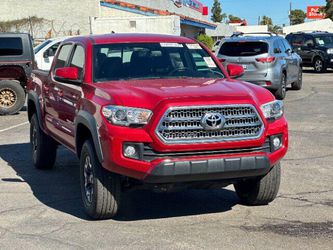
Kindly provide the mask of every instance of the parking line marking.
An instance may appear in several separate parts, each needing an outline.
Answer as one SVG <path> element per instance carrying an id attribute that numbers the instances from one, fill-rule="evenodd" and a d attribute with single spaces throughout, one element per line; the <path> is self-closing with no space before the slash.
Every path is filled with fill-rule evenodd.
<path id="1" fill-rule="evenodd" d="M 28 121 L 23 123 L 22 123 L 8 127 L 8 128 L 0 130 L 0 133 L 5 132 L 12 129 L 25 125 L 29 123 Z"/>

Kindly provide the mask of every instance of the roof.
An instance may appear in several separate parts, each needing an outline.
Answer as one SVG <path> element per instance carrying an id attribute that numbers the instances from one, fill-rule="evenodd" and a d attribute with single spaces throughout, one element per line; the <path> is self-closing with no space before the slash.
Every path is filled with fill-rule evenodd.
<path id="1" fill-rule="evenodd" d="M 101 6 L 118 9 L 120 10 L 127 11 L 138 14 L 149 16 L 165 16 L 174 15 L 179 16 L 181 20 L 181 24 L 185 24 L 202 28 L 213 29 L 214 29 L 218 26 L 216 24 L 206 21 L 179 14 L 178 13 L 170 12 L 167 10 L 161 10 L 133 4 L 122 1 L 114 0 L 105 0 L 101 1 Z"/>
<path id="2" fill-rule="evenodd" d="M 236 41 L 248 41 L 252 42 L 259 41 L 270 41 L 283 38 L 280 36 L 237 36 L 233 37 L 225 39 L 225 41 L 229 42 Z"/>
<path id="3" fill-rule="evenodd" d="M 86 36 L 74 37 L 70 39 L 72 41 L 84 39 L 89 39 L 95 44 L 121 43 L 163 43 L 161 42 L 170 43 L 198 43 L 194 40 L 189 38 L 178 36 L 167 35 L 151 34 L 143 33 L 145 34 L 137 33 L 117 33 L 113 34 L 95 35 Z"/>

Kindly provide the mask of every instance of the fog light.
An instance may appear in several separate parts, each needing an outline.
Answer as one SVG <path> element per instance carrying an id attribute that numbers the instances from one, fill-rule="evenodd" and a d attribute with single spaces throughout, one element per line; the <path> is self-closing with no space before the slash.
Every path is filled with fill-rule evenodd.
<path id="1" fill-rule="evenodd" d="M 137 157 L 137 152 L 135 147 L 133 146 L 129 146 L 131 145 L 127 146 L 126 146 L 124 150 L 124 156 L 130 158 L 137 158 L 136 155 Z"/>
<path id="2" fill-rule="evenodd" d="M 279 148 L 281 146 L 281 142 L 280 138 L 276 137 L 273 139 L 273 145 L 275 149 Z"/>

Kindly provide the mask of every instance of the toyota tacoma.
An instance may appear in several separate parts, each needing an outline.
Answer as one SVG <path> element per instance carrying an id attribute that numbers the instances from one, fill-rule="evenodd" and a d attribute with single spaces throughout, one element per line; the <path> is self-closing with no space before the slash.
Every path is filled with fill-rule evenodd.
<path id="1" fill-rule="evenodd" d="M 111 34 L 70 38 L 64 41 L 59 48 L 49 72 L 34 70 L 28 88 L 28 117 L 31 125 L 30 130 L 33 164 L 40 169 L 50 169 L 54 165 L 58 145 L 63 145 L 77 155 L 80 161 L 80 179 L 83 204 L 87 214 L 93 218 L 104 219 L 113 217 L 118 212 L 122 194 L 130 188 L 151 188 L 158 191 L 167 191 L 173 188 L 184 187 L 223 187 L 233 183 L 241 202 L 250 205 L 263 205 L 273 201 L 277 194 L 280 182 L 280 161 L 286 153 L 288 146 L 287 122 L 284 116 L 283 102 L 278 100 L 266 89 L 234 79 L 244 73 L 241 66 L 229 64 L 225 70 L 215 56 L 203 45 L 189 38 L 163 35 L 137 34 Z"/>

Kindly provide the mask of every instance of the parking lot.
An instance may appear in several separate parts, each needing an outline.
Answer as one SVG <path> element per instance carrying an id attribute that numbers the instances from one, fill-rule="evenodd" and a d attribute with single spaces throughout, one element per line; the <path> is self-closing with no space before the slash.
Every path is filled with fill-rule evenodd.
<path id="1" fill-rule="evenodd" d="M 0 117 L 0 248 L 24 249 L 59 248 L 110 248 L 123 249 L 134 248 L 155 249 L 166 248 L 189 249 L 231 249 L 333 249 L 333 243 L 333 79 L 333 71 L 318 75 L 309 70 L 304 72 L 304 85 L 301 91 L 288 91 L 285 103 L 286 116 L 289 122 L 290 147 L 287 155 L 282 162 L 282 180 L 278 198 L 268 206 L 250 207 L 240 205 L 232 187 L 220 190 L 189 190 L 176 193 L 158 194 L 147 191 L 134 191 L 127 193 L 124 199 L 121 214 L 111 221 L 91 221 L 85 214 L 81 204 L 78 171 L 78 162 L 74 155 L 62 148 L 58 152 L 58 156 L 55 169 L 51 171 L 42 171 L 34 169 L 31 162 L 29 142 L 29 127 L 25 110 L 16 115 Z"/>

